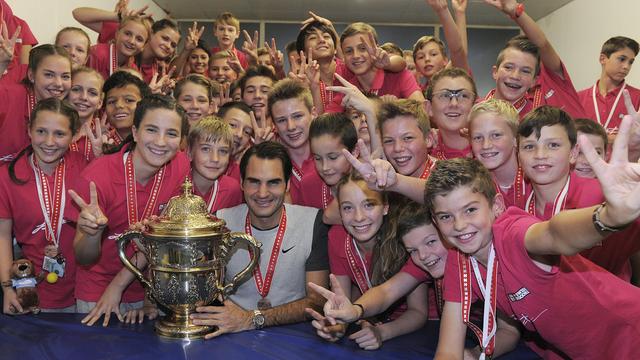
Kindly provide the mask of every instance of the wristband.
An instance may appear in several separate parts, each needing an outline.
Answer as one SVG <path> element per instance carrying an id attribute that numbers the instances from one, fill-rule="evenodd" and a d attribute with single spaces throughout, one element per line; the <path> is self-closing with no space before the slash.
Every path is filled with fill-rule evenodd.
<path id="1" fill-rule="evenodd" d="M 600 214 L 602 210 L 606 205 L 606 203 L 602 203 L 594 209 L 592 216 L 592 221 L 596 230 L 603 235 L 608 235 L 608 233 L 618 232 L 626 228 L 629 225 L 624 225 L 616 227 L 606 225 L 601 221 Z"/>
<path id="2" fill-rule="evenodd" d="M 525 6 L 524 8 L 524 3 L 519 3 L 516 7 L 513 15 L 511 15 L 511 18 L 514 20 L 518 19 L 524 12 Z"/>
<path id="3" fill-rule="evenodd" d="M 356 303 L 351 304 L 358 307 L 361 309 L 361 313 L 356 320 L 356 321 L 361 319 L 363 316 L 365 312 L 363 305 Z"/>

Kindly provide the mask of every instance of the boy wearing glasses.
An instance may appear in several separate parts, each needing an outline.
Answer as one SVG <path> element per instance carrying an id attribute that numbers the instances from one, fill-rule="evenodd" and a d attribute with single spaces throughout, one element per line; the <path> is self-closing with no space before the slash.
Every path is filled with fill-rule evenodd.
<path id="1" fill-rule="evenodd" d="M 436 146 L 431 148 L 430 155 L 440 160 L 464 157 L 472 157 L 471 150 L 468 138 L 461 135 L 460 130 L 468 126 L 468 116 L 477 96 L 476 84 L 465 70 L 453 67 L 442 70 L 434 75 L 426 92 L 427 102 L 427 111 L 430 118 L 438 127 Z"/>

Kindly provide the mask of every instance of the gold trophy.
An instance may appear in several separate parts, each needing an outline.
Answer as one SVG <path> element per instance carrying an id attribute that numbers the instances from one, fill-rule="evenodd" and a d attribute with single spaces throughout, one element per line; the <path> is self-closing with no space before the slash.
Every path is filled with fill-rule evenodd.
<path id="1" fill-rule="evenodd" d="M 187 178 L 182 186 L 183 194 L 172 198 L 158 219 L 151 222 L 145 232 L 134 231 L 126 232 L 117 239 L 120 259 L 127 268 L 134 273 L 144 286 L 148 296 L 154 299 L 167 315 L 156 322 L 155 327 L 159 336 L 171 338 L 197 339 L 215 330 L 213 326 L 194 325 L 190 318 L 196 307 L 208 305 L 221 295 L 226 296 L 235 290 L 252 272 L 259 260 L 259 256 L 255 256 L 243 270 L 234 276 L 231 282 L 224 284 L 225 267 L 231 252 L 238 240 L 245 242 L 254 254 L 259 254 L 260 243 L 251 236 L 240 232 L 230 233 L 223 220 L 218 219 L 208 213 L 204 200 L 200 197 L 192 194 L 192 185 Z M 148 280 L 126 257 L 125 250 L 130 240 L 134 240 L 149 262 Z"/>

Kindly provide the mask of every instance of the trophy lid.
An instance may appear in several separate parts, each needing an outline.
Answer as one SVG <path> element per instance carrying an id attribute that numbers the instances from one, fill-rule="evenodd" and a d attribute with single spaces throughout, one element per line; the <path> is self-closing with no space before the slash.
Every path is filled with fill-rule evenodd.
<path id="1" fill-rule="evenodd" d="M 157 236 L 184 237 L 199 237 L 215 235 L 219 233 L 224 232 L 225 222 L 209 214 L 206 204 L 202 197 L 193 194 L 193 185 L 187 177 L 182 185 L 183 194 L 172 197 L 158 219 L 149 223 L 149 227 L 148 235 Z"/>

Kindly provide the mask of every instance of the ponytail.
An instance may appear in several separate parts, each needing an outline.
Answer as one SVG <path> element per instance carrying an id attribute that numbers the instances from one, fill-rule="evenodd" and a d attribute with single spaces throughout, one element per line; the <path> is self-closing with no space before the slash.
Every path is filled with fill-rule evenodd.
<path id="1" fill-rule="evenodd" d="M 23 156 L 30 156 L 33 151 L 32 145 L 30 144 L 19 152 L 15 158 L 11 161 L 8 167 L 8 170 L 11 181 L 18 185 L 23 185 L 27 183 L 27 179 L 21 179 L 17 178 L 15 171 L 15 166 L 19 159 Z"/>

